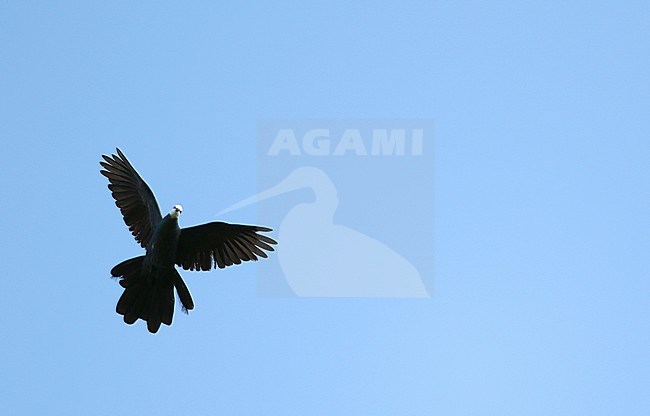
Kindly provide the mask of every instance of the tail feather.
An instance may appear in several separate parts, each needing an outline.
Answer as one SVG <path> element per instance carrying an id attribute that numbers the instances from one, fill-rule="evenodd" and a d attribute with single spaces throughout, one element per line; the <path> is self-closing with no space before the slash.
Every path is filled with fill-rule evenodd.
<path id="1" fill-rule="evenodd" d="M 111 275 L 114 277 L 119 277 L 123 276 L 126 278 L 128 274 L 138 273 L 141 268 L 145 255 L 140 256 L 125 260 L 114 267 L 111 271 Z"/>
<path id="2" fill-rule="evenodd" d="M 129 286 L 124 292 L 123 297 L 129 292 L 130 296 L 123 313 L 118 310 L 118 313 L 124 315 L 124 322 L 130 325 L 136 322 L 139 317 L 146 320 L 146 316 L 142 312 L 147 310 L 148 294 L 150 290 L 150 284 L 144 278 L 141 283 Z"/>
<path id="3" fill-rule="evenodd" d="M 116 311 L 118 314 L 125 315 L 129 313 L 133 308 L 136 299 L 138 294 L 135 290 L 125 290 L 122 294 L 116 306 Z"/>
<path id="4" fill-rule="evenodd" d="M 154 288 L 150 293 L 149 306 L 147 310 L 147 327 L 149 332 L 153 333 L 157 332 L 161 324 L 161 317 L 162 303 L 164 303 L 164 298 L 161 298 L 160 293 L 160 288 Z"/>
<path id="5" fill-rule="evenodd" d="M 171 325 L 173 319 L 175 299 L 174 296 L 174 289 L 173 285 L 170 285 L 163 294 L 163 300 L 161 314 L 161 321 L 166 325 Z"/>
<path id="6" fill-rule="evenodd" d="M 188 288 L 180 275 L 176 269 L 174 271 L 173 282 L 179 297 L 182 307 L 182 311 L 187 314 L 190 309 L 191 311 L 194 307 L 194 303 Z"/>
<path id="7" fill-rule="evenodd" d="M 139 319 L 146 320 L 148 330 L 152 333 L 156 333 L 162 324 L 171 325 L 173 318 L 175 301 L 174 296 L 174 287 L 177 288 L 184 313 L 194 307 L 190 293 L 177 270 L 173 268 L 158 271 L 155 275 L 142 271 L 142 263 L 145 256 L 141 256 L 124 261 L 111 270 L 112 277 L 120 277 L 120 285 L 125 289 L 116 306 L 116 312 L 124 317 L 124 323 L 133 324 Z"/>

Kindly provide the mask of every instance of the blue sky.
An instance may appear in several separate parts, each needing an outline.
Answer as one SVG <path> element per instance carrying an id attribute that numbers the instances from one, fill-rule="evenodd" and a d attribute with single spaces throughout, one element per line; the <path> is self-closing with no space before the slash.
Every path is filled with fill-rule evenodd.
<path id="1" fill-rule="evenodd" d="M 650 318 L 649 296 L 650 94 L 650 7 L 647 2 L 483 2 L 469 1 L 370 3 L 331 2 L 255 3 L 192 2 L 54 2 L 0 1 L 0 183 L 3 281 L 0 308 L 0 407 L 8 414 L 130 414 L 525 415 L 645 415 L 649 413 Z M 256 125 L 259 119 L 302 118 L 429 118 L 435 122 L 435 233 L 435 280 L 432 299 L 347 299 L 267 298 L 256 296 L 256 266 L 248 265 L 207 273 L 183 273 L 198 307 L 187 317 L 177 311 L 173 326 L 151 336 L 141 323 L 127 327 L 113 311 L 121 289 L 108 275 L 113 264 L 140 253 L 110 197 L 98 165 L 100 156 L 120 146 L 152 187 L 162 208 L 182 202 L 184 226 L 214 220 L 217 211 L 256 192 Z M 231 213 L 239 222 L 256 222 L 254 209 Z"/>

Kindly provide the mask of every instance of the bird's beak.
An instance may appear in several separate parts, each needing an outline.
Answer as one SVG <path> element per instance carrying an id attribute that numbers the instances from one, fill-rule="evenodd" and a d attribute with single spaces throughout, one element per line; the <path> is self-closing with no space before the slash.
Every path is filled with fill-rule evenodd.
<path id="1" fill-rule="evenodd" d="M 221 211 L 217 214 L 218 216 L 247 206 L 285 193 L 305 187 L 306 184 L 293 180 L 293 176 L 290 175 L 278 184 L 253 196 L 247 198 Z"/>

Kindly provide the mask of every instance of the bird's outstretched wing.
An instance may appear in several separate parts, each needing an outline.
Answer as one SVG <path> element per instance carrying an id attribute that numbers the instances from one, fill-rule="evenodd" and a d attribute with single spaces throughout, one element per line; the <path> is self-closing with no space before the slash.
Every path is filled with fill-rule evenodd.
<path id="1" fill-rule="evenodd" d="M 138 243 L 144 248 L 148 245 L 157 226 L 162 219 L 161 213 L 153 193 L 149 187 L 139 175 L 118 147 L 117 155 L 103 156 L 104 161 L 99 164 L 106 170 L 100 170 L 100 173 L 108 178 L 110 183 L 108 187 L 112 192 L 115 203 L 120 210 L 126 224 Z"/>
<path id="2" fill-rule="evenodd" d="M 273 231 L 269 228 L 247 225 L 231 224 L 220 222 L 212 222 L 206 224 L 182 229 L 178 242 L 177 257 L 176 264 L 187 270 L 198 270 L 205 271 L 209 270 L 215 265 L 221 268 L 235 264 L 239 264 L 243 261 L 256 260 L 260 257 L 267 258 L 267 254 L 262 250 L 275 251 L 271 244 L 278 244 L 275 240 L 258 233 Z"/>

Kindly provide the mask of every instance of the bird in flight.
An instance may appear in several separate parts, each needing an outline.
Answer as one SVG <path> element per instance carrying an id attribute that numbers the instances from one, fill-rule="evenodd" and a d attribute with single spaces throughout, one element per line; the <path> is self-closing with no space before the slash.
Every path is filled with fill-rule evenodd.
<path id="1" fill-rule="evenodd" d="M 183 209 L 181 205 L 175 205 L 166 216 L 162 216 L 153 193 L 118 147 L 116 155 L 102 156 L 100 173 L 109 179 L 108 186 L 126 224 L 137 242 L 146 250 L 145 254 L 121 262 L 111 270 L 112 277 L 117 278 L 124 291 L 116 305 L 116 312 L 123 316 L 124 322 L 130 325 L 141 319 L 147 322 L 147 328 L 152 333 L 156 333 L 162 324 L 171 325 L 174 312 L 174 287 L 185 312 L 192 310 L 194 305 L 190 292 L 175 266 L 179 266 L 186 270 L 208 271 L 214 266 L 221 268 L 252 260 L 256 261 L 260 257 L 267 258 L 265 251 L 274 251 L 275 240 L 260 233 L 273 231 L 265 227 L 215 222 L 180 229 L 178 221 Z"/>

